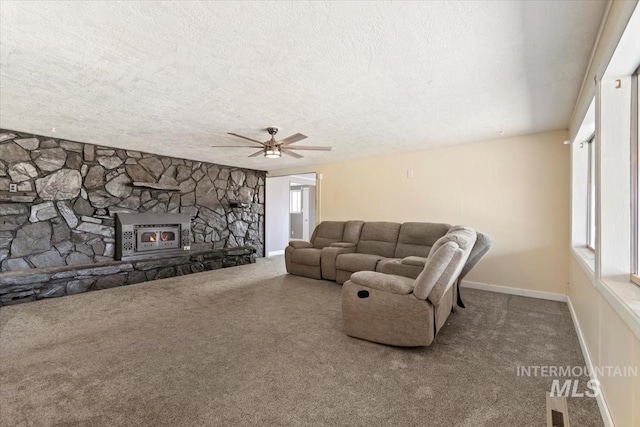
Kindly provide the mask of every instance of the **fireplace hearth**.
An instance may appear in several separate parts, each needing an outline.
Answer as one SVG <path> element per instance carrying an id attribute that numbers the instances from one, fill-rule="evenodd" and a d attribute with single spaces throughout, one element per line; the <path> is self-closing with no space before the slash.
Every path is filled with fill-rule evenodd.
<path id="1" fill-rule="evenodd" d="M 150 258 L 157 254 L 166 255 L 180 255 L 189 254 L 191 239 L 189 214 L 118 213 L 116 217 L 116 260 L 134 260 Z"/>

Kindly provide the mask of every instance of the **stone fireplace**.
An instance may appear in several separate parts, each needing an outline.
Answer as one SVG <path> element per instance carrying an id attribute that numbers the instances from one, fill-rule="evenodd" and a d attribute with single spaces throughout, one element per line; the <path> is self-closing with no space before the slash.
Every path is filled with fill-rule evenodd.
<path id="1" fill-rule="evenodd" d="M 253 262 L 264 253 L 265 172 L 151 154 L 0 129 L 0 306 L 108 288 Z"/>

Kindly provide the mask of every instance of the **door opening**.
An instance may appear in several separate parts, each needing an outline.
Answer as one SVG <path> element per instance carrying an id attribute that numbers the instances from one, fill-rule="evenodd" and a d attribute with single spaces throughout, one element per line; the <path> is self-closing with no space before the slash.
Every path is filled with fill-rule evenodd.
<path id="1" fill-rule="evenodd" d="M 309 241 L 316 224 L 316 173 L 303 174 L 277 177 L 267 177 L 266 182 L 266 256 L 282 255 L 290 240 L 298 239 Z"/>

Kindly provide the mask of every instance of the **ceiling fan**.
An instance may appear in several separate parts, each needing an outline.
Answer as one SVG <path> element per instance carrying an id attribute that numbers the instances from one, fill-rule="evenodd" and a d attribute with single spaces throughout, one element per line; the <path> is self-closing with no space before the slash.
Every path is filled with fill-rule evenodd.
<path id="1" fill-rule="evenodd" d="M 269 127 L 265 130 L 271 135 L 270 139 L 264 142 L 234 133 L 229 132 L 228 134 L 253 142 L 258 145 L 237 146 L 239 145 L 227 146 L 211 146 L 214 147 L 228 147 L 239 148 L 243 147 L 252 148 L 260 148 L 260 150 L 247 157 L 256 157 L 262 155 L 268 158 L 279 158 L 283 154 L 296 158 L 302 158 L 303 156 L 291 150 L 306 150 L 329 151 L 333 148 L 329 146 L 290 146 L 293 144 L 308 137 L 300 133 L 297 133 L 279 141 L 276 141 L 275 137 L 279 129 L 276 127 Z"/>

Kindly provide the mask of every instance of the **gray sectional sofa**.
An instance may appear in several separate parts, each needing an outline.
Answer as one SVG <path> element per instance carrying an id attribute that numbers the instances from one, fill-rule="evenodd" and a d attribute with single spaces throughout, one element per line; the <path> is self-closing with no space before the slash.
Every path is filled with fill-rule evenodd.
<path id="1" fill-rule="evenodd" d="M 459 283 L 489 250 L 492 244 L 490 237 L 466 227 L 438 223 L 412 222 L 408 223 L 348 221 L 324 221 L 316 227 L 310 242 L 293 240 L 285 250 L 285 262 L 288 273 L 318 279 L 333 280 L 343 285 L 343 315 L 346 331 L 349 335 L 393 345 L 429 345 L 455 305 L 464 306 L 459 293 Z M 403 321 L 376 326 L 376 319 L 392 319 L 391 310 L 417 310 L 424 321 L 415 323 L 413 330 Z M 359 311 L 361 316 L 353 315 Z M 428 332 L 421 330 L 431 328 Z"/>
<path id="2" fill-rule="evenodd" d="M 355 271 L 375 271 L 415 279 L 422 271 L 433 244 L 451 229 L 451 225 L 440 223 L 416 222 L 398 223 L 388 222 L 338 221 L 324 221 L 316 227 L 309 242 L 300 240 L 292 240 L 285 250 L 285 262 L 288 273 L 312 278 L 336 281 L 341 284 L 347 281 Z M 492 246 L 491 237 L 477 231 L 477 238 L 466 262 L 456 281 L 461 281 L 468 273 L 486 254 Z M 457 304 L 463 307 L 463 303 L 456 292 Z"/>

